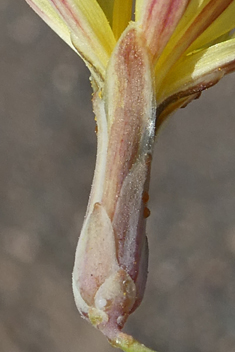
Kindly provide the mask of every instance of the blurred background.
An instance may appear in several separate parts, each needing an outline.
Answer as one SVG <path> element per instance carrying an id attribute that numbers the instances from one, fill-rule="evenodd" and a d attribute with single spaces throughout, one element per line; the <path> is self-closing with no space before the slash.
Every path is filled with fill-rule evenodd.
<path id="1" fill-rule="evenodd" d="M 91 91 L 88 79 L 89 74 L 83 63 L 33 12 L 23 0 L 0 0 L 0 245 L 0 352 L 110 352 L 114 350 L 98 332 L 81 319 L 74 304 L 71 286 L 71 275 L 76 245 L 86 208 L 94 168 L 96 148 L 95 124 L 90 100 Z M 159 352 L 235 352 L 235 101 L 235 74 L 225 78 L 215 87 L 203 93 L 201 98 L 180 111 L 166 123 L 157 140 L 153 164 L 150 197 L 151 214 L 147 229 L 150 246 L 149 278 L 143 303 L 130 319 L 125 330 Z"/>

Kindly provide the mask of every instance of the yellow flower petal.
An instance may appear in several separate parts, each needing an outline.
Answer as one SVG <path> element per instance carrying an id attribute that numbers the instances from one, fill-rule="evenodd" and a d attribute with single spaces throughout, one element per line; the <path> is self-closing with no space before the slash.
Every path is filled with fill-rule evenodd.
<path id="1" fill-rule="evenodd" d="M 113 9 L 115 0 L 97 0 L 98 3 L 102 9 L 107 18 L 107 19 L 111 26 L 112 26 L 113 18 Z"/>
<path id="2" fill-rule="evenodd" d="M 197 49 L 202 47 L 225 34 L 235 28 L 235 1 L 233 1 L 221 15 L 202 33 L 189 48 L 187 51 L 189 52 Z"/>
<path id="3" fill-rule="evenodd" d="M 28 2 L 35 10 L 70 46 L 74 46 L 89 68 L 93 76 L 100 86 L 104 80 L 106 68 L 111 54 L 116 42 L 111 28 L 105 15 L 96 0 L 27 0 Z"/>
<path id="4" fill-rule="evenodd" d="M 138 9 L 141 5 L 142 10 L 141 12 L 139 8 L 137 12 L 138 21 L 143 32 L 143 34 L 146 40 L 146 44 L 152 54 L 154 60 L 160 55 L 162 51 L 176 27 L 186 8 L 188 4 L 188 0 L 146 0 L 145 2 L 137 4 Z"/>
<path id="5" fill-rule="evenodd" d="M 160 86 L 160 83 L 170 69 L 180 57 L 199 36 L 222 14 L 233 1 L 233 0 L 206 0 L 196 5 L 195 1 L 190 2 L 188 8 L 179 24 L 179 25 L 163 52 L 156 66 L 156 78 Z"/>
<path id="6" fill-rule="evenodd" d="M 182 97 L 188 95 L 194 94 L 205 89 L 214 84 L 227 73 L 235 70 L 235 38 L 215 45 L 207 49 L 202 50 L 191 55 L 184 55 L 178 63 L 174 65 L 163 82 L 159 91 L 158 102 L 160 103 L 172 96 Z"/>
<path id="7" fill-rule="evenodd" d="M 211 0 L 203 0 L 199 1 L 192 0 L 194 1 L 190 1 L 184 14 L 181 19 L 172 36 L 169 41 L 163 54 L 167 53 L 169 51 L 166 49 L 170 49 L 179 39 L 193 22 L 195 20 L 202 10 Z"/>
<path id="8" fill-rule="evenodd" d="M 114 1 L 113 14 L 113 18 L 112 27 L 114 34 L 115 38 L 118 39 L 127 26 L 131 20 L 132 10 L 132 0 L 116 0 Z"/>
<path id="9" fill-rule="evenodd" d="M 96 76 L 100 76 L 100 79 L 103 80 L 105 76 L 105 70 L 111 54 L 116 42 L 113 33 L 105 15 L 96 0 L 50 0 L 55 6 L 70 28 L 73 44 L 91 69 L 92 66 L 92 71 Z"/>
<path id="10" fill-rule="evenodd" d="M 58 14 L 54 8 L 51 4 L 49 0 L 25 0 L 39 16 L 57 33 L 73 50 L 75 50 L 74 46 L 72 44 L 70 35 L 70 31 L 69 31 L 67 26 L 64 21 Z"/>
<path id="11" fill-rule="evenodd" d="M 135 21 L 139 21 L 141 17 L 142 13 L 143 6 L 144 0 L 136 0 L 135 9 Z"/>
<path id="12" fill-rule="evenodd" d="M 99 4 L 104 12 L 111 26 L 114 33 L 115 38 L 118 39 L 127 26 L 131 19 L 132 11 L 132 4 L 133 0 L 97 0 Z"/>

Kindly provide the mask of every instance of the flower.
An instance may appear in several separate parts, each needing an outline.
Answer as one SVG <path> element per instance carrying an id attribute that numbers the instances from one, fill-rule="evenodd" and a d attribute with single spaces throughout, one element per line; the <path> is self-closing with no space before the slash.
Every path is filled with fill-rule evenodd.
<path id="1" fill-rule="evenodd" d="M 93 90 L 93 106 L 97 122 L 98 149 L 95 174 L 88 206 L 77 249 L 73 275 L 73 289 L 77 306 L 82 315 L 103 332 L 112 343 L 126 351 L 151 351 L 121 332 L 127 318 L 139 305 L 143 297 L 147 275 L 148 250 L 145 226 L 149 211 L 147 207 L 150 169 L 155 135 L 164 120 L 173 112 L 200 95 L 201 91 L 215 84 L 226 74 L 235 70 L 235 0 L 135 0 L 135 20 L 131 21 L 133 0 L 26 0 L 32 7 L 70 47 L 80 55 L 90 70 Z"/>
<path id="2" fill-rule="evenodd" d="M 217 82 L 223 75 L 234 70 L 234 64 L 235 39 L 233 30 L 235 26 L 235 0 L 136 0 L 135 11 L 135 24 L 141 29 L 146 40 L 146 45 L 154 57 L 155 63 L 156 95 L 159 106 L 174 102 L 183 96 L 191 97 L 198 92 Z M 59 36 L 81 56 L 101 88 L 104 81 L 106 71 L 110 57 L 119 38 L 131 21 L 132 5 L 133 0 L 26 0 L 29 4 Z"/>

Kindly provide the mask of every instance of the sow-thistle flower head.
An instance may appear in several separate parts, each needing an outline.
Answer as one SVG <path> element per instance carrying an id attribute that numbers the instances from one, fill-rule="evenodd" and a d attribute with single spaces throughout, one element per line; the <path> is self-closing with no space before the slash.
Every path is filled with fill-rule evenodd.
<path id="1" fill-rule="evenodd" d="M 106 71 L 111 55 L 120 37 L 128 26 L 135 26 L 142 35 L 152 61 L 155 79 L 155 87 L 159 113 L 167 108 L 167 113 L 191 100 L 197 93 L 214 84 L 226 74 L 235 69 L 235 39 L 233 31 L 235 27 L 235 0 L 136 0 L 134 19 L 131 23 L 133 0 L 26 0 L 29 4 L 59 36 L 83 58 L 99 88 L 103 88 Z"/>
<path id="2" fill-rule="evenodd" d="M 139 305 L 143 297 L 147 275 L 148 257 L 147 239 L 145 233 L 146 219 L 149 215 L 148 200 L 149 178 L 155 133 L 168 115 L 198 97 L 202 91 L 218 82 L 224 75 L 235 70 L 235 0 L 42 0 L 26 0 L 53 30 L 83 59 L 90 71 L 93 90 L 93 107 L 97 122 L 98 151 L 94 178 L 87 211 L 78 244 L 73 275 L 73 289 L 77 306 L 82 315 L 105 334 L 112 344 L 120 347 L 125 351 L 151 351 L 121 332 L 123 326 L 128 317 Z M 134 16 L 131 14 L 134 5 Z"/>

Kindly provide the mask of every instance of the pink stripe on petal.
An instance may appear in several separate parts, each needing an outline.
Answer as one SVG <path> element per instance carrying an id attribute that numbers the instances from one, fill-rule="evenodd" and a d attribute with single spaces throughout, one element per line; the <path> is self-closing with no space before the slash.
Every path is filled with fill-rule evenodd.
<path id="1" fill-rule="evenodd" d="M 66 0 L 50 0 L 54 5 L 60 14 L 68 24 L 70 28 L 75 30 L 76 31 L 81 31 L 81 34 L 85 37 L 90 41 L 91 40 L 89 36 L 88 37 L 87 32 L 83 27 L 81 21 L 78 20 L 78 16 L 75 15 L 75 11 L 74 10 Z"/>
<path id="2" fill-rule="evenodd" d="M 105 74 L 105 70 L 112 51 L 115 44 L 115 39 L 113 33 L 103 12 L 95 0 L 48 0 L 59 14 L 68 27 L 71 36 L 71 40 L 75 48 L 86 63 L 92 74 L 99 83 L 103 82 Z"/>
<path id="3" fill-rule="evenodd" d="M 179 57 L 192 43 L 197 38 L 223 13 L 233 0 L 223 0 L 217 1 L 211 0 L 203 9 L 201 12 L 186 31 L 177 44 L 178 49 L 177 49 Z"/>
<path id="4" fill-rule="evenodd" d="M 171 45 L 167 47 L 162 56 L 157 63 L 156 67 L 157 79 L 159 84 L 169 71 L 171 68 L 198 37 L 223 13 L 234 0 L 211 0 L 203 7 L 201 11 L 196 17 L 185 29 L 179 37 L 175 38 L 175 41 L 171 43 Z"/>
<path id="5" fill-rule="evenodd" d="M 151 0 L 144 7 L 142 18 L 140 19 L 140 23 L 149 48 L 152 55 L 155 60 L 158 58 L 170 37 L 174 31 L 178 23 L 185 11 L 187 7 L 189 0 Z"/>
<path id="6" fill-rule="evenodd" d="M 26 0 L 26 1 L 33 10 L 51 27 L 74 51 L 76 51 L 71 41 L 69 29 L 68 29 L 67 25 L 57 12 L 53 5 L 48 1 L 44 1 L 39 3 L 39 1 L 31 0 Z"/>

